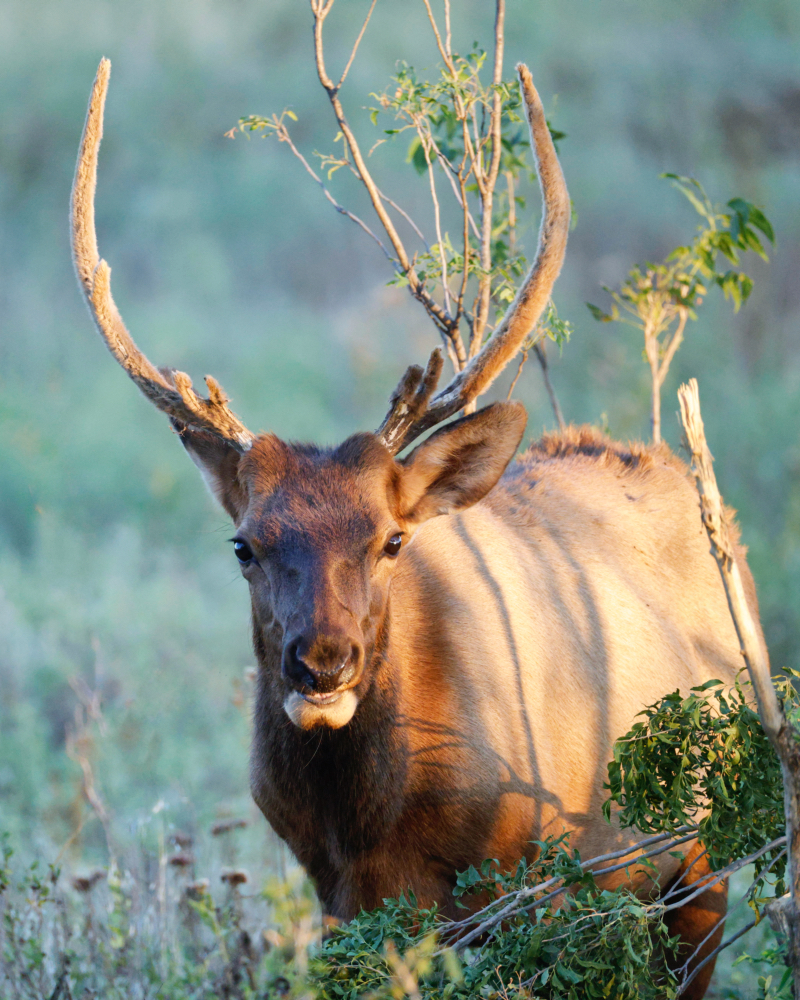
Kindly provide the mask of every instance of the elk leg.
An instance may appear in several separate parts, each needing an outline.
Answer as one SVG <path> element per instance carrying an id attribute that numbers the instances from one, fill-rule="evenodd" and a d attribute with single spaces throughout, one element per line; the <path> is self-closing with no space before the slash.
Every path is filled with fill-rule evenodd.
<path id="1" fill-rule="evenodd" d="M 728 879 L 718 883 L 683 906 L 667 913 L 665 920 L 670 936 L 679 936 L 680 940 L 669 960 L 670 966 L 678 972 L 690 960 L 684 974 L 688 977 L 696 967 L 722 940 L 724 927 L 722 923 L 710 934 L 727 910 Z M 675 877 L 667 888 L 681 886 L 681 893 L 675 898 L 676 903 L 690 888 L 693 892 L 713 875 L 706 857 L 702 856 L 704 849 L 701 843 L 697 842 L 688 853 Z M 704 966 L 681 995 L 682 1000 L 702 1000 L 709 985 L 715 966 L 715 959 Z"/>

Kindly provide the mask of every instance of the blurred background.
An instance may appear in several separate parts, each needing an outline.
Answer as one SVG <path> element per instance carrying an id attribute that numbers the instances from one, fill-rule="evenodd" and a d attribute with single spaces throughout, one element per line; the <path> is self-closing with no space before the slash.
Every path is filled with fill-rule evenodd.
<path id="1" fill-rule="evenodd" d="M 231 531 L 163 417 L 143 399 L 105 351 L 79 296 L 69 258 L 67 209 L 74 162 L 92 80 L 102 54 L 113 62 L 96 206 L 100 253 L 112 264 L 115 296 L 132 334 L 154 362 L 220 378 L 249 427 L 329 443 L 380 423 L 389 393 L 407 362 L 422 360 L 435 342 L 433 327 L 403 289 L 386 286 L 389 265 L 358 228 L 335 213 L 284 145 L 226 134 L 241 116 L 293 110 L 295 140 L 306 155 L 335 149 L 333 116 L 313 71 L 310 10 L 298 0 L 4 0 L 0 12 L 0 823 L 29 850 L 50 858 L 71 839 L 65 859 L 103 858 L 105 838 L 82 796 L 81 754 L 89 760 L 119 839 L 150 836 L 156 822 L 196 829 L 224 817 L 252 815 L 247 788 L 249 630 L 247 591 L 226 541 Z M 710 295 L 669 373 L 662 397 L 665 438 L 678 446 L 675 389 L 688 376 L 699 378 L 707 432 L 725 499 L 738 510 L 774 664 L 800 668 L 800 10 L 794 0 L 507 0 L 507 76 L 518 58 L 529 62 L 553 126 L 567 134 L 559 149 L 578 218 L 554 301 L 576 332 L 561 354 L 551 344 L 552 377 L 568 421 L 598 423 L 619 439 L 647 437 L 649 380 L 639 333 L 620 324 L 598 325 L 584 303 L 608 304 L 600 285 L 617 285 L 634 262 L 658 258 L 693 235 L 698 217 L 659 174 L 666 170 L 697 177 L 717 202 L 739 195 L 760 204 L 776 228 L 770 264 L 746 262 L 756 290 L 737 316 L 719 294 Z M 367 149 L 380 135 L 361 111 L 389 83 L 398 59 L 433 70 L 438 60 L 422 2 L 380 2 L 341 98 Z M 389 193 L 430 229 L 427 184 L 405 162 L 407 141 L 381 145 L 370 162 Z M 340 68 L 367 7 L 366 0 L 339 0 L 326 25 L 329 65 Z M 494 11 L 490 0 L 454 0 L 454 46 L 464 51 L 476 40 L 489 44 Z M 515 391 L 530 409 L 529 436 L 554 424 L 537 366 L 530 361 Z M 338 199 L 371 221 L 362 193 L 341 170 L 330 183 Z M 271 865 L 281 850 L 256 821 L 252 846 Z M 535 245 L 539 196 L 529 189 L 525 244 Z"/>

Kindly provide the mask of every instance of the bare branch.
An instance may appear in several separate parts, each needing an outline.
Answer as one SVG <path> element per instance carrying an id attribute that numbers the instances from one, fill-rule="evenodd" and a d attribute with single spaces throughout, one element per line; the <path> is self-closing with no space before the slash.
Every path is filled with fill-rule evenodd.
<path id="1" fill-rule="evenodd" d="M 220 385 L 210 376 L 205 377 L 210 397 L 206 400 L 194 391 L 191 380 L 185 373 L 155 367 L 137 347 L 125 326 L 112 297 L 110 285 L 110 266 L 99 257 L 95 227 L 94 199 L 96 187 L 98 155 L 103 129 L 103 114 L 111 67 L 109 60 L 102 59 L 94 83 L 80 148 L 71 197 L 71 227 L 73 260 L 77 276 L 96 326 L 112 354 L 147 398 L 180 425 L 210 432 L 242 452 L 249 450 L 255 437 L 227 407 L 228 400 Z"/>
<path id="2" fill-rule="evenodd" d="M 718 919 L 705 936 L 696 946 L 694 950 L 678 971 L 683 972 L 683 979 L 677 995 L 681 995 L 696 976 L 717 954 L 755 926 L 758 920 L 754 920 L 738 932 L 723 941 L 699 962 L 697 966 L 689 974 L 689 966 L 699 953 L 703 947 L 738 907 L 752 897 L 759 884 L 758 877 L 751 884 L 747 890 L 731 908 Z M 785 846 L 772 860 L 767 868 L 761 872 L 761 877 L 767 874 L 787 852 Z"/>
<path id="3" fill-rule="evenodd" d="M 708 533 L 714 556 L 720 568 L 731 612 L 758 703 L 759 713 L 767 736 L 774 746 L 785 722 L 772 681 L 766 647 L 749 608 L 713 467 L 713 459 L 706 441 L 700 408 L 699 391 L 696 379 L 691 379 L 687 385 L 682 385 L 678 392 L 681 418 L 692 461 L 692 472 L 696 480 L 701 501 L 702 521 Z"/>
<path id="4" fill-rule="evenodd" d="M 436 324 L 445 331 L 451 325 L 451 317 L 431 296 L 418 277 L 404 245 L 385 207 L 379 191 L 367 167 L 361 150 L 345 116 L 343 107 L 338 96 L 338 89 L 328 75 L 324 60 L 323 27 L 324 20 L 333 5 L 334 0 L 329 0 L 325 7 L 321 7 L 321 0 L 310 0 L 314 18 L 314 37 L 315 59 L 320 82 L 327 93 L 339 127 L 351 156 L 359 178 L 366 188 L 374 209 L 393 248 L 403 274 L 407 277 L 411 294 L 419 300 Z"/>
<path id="5" fill-rule="evenodd" d="M 653 322 L 647 321 L 644 328 L 645 351 L 651 371 L 651 428 L 652 440 L 654 444 L 659 444 L 661 440 L 660 385 L 658 374 L 658 333 Z"/>
<path id="6" fill-rule="evenodd" d="M 467 200 L 466 182 L 463 169 L 464 162 L 458 175 L 460 189 L 463 226 L 462 236 L 463 256 L 462 278 L 457 300 L 454 321 L 455 328 L 459 328 L 461 320 L 465 310 L 464 305 L 470 272 L 469 263 L 470 252 L 469 235 L 470 222 L 474 228 Z"/>
<path id="7" fill-rule="evenodd" d="M 440 208 L 436 189 L 433 158 L 430 154 L 433 150 L 423 147 L 426 155 L 431 195 L 434 211 L 434 220 L 442 276 L 442 282 L 445 308 L 449 314 L 451 310 L 450 294 L 448 284 L 447 262 L 443 242 L 441 227 Z"/>
<path id="8" fill-rule="evenodd" d="M 553 877 L 538 885 L 527 887 L 501 898 L 494 902 L 506 904 L 484 919 L 480 919 L 494 904 L 487 907 L 463 921 L 447 928 L 448 941 L 459 950 L 467 946 L 503 921 L 518 913 L 547 904 L 564 892 L 563 878 Z M 650 850 L 626 861 L 604 868 L 595 867 L 606 860 L 607 856 L 590 859 L 581 863 L 582 870 L 590 870 L 598 877 L 629 868 L 642 861 L 666 852 L 697 837 L 698 832 L 694 831 L 680 838 L 671 839 Z M 616 852 L 616 857 L 625 857 L 641 849 L 648 842 L 642 842 L 624 851 Z M 451 938 L 452 932 L 465 927 L 470 928 L 467 933 Z M 544 895 L 545 890 L 550 890 Z"/>
<path id="9" fill-rule="evenodd" d="M 424 235 L 417 225 L 407 212 L 381 191 L 379 191 L 381 199 L 392 207 L 397 213 L 401 215 L 413 230 L 420 240 L 427 251 L 431 250 Z"/>
<path id="10" fill-rule="evenodd" d="M 688 319 L 688 310 L 683 306 L 679 311 L 679 320 L 676 328 L 664 353 L 659 371 L 659 378 L 662 385 L 670 366 L 676 352 L 683 340 L 685 327 Z"/>
<path id="11" fill-rule="evenodd" d="M 361 29 L 352 49 L 350 56 L 336 87 L 337 92 L 341 88 L 345 81 L 356 55 L 361 42 L 363 38 L 375 7 L 377 0 L 372 0 L 372 2 Z"/>
<path id="12" fill-rule="evenodd" d="M 536 325 L 546 305 L 564 259 L 570 219 L 570 204 L 567 190 L 540 100 L 527 67 L 521 64 L 517 67 L 524 102 L 531 131 L 531 139 L 537 163 L 544 208 L 537 252 L 533 265 L 503 319 L 482 349 L 452 381 L 432 399 L 426 411 L 408 427 L 404 437 L 394 436 L 389 447 L 395 454 L 426 430 L 453 415 L 486 390 L 506 365 L 517 353 Z M 391 410 L 383 424 L 391 421 Z"/>
<path id="13" fill-rule="evenodd" d="M 688 318 L 688 309 L 684 307 L 662 309 L 656 313 L 652 310 L 648 310 L 648 317 L 645 321 L 643 330 L 645 338 L 645 350 L 651 370 L 652 384 L 651 421 L 653 443 L 658 444 L 661 440 L 661 409 L 660 392 L 675 354 L 683 341 L 685 328 Z M 662 355 L 659 338 L 677 317 L 678 323 Z"/>
<path id="14" fill-rule="evenodd" d="M 429 0 L 423 0 L 441 57 L 449 71 L 454 75 L 455 72 L 450 49 L 450 29 L 449 4 L 446 0 L 446 44 L 443 43 Z"/>
<path id="15" fill-rule="evenodd" d="M 435 153 L 451 185 L 453 193 L 460 208 L 467 213 L 470 225 L 475 237 L 479 239 L 479 229 L 469 209 L 466 193 L 462 188 L 466 183 L 466 179 L 469 175 L 464 176 L 464 185 L 456 185 L 456 179 L 460 180 L 463 170 L 455 171 L 453 166 L 441 151 L 433 136 L 428 132 L 428 138 Z"/>
<path id="16" fill-rule="evenodd" d="M 732 944 L 747 933 L 757 925 L 758 920 L 754 919 L 724 940 L 705 957 L 695 968 L 692 972 L 682 984 L 676 996 L 680 996 L 688 987 L 693 980 L 706 965 L 717 957 L 720 952 Z"/>
<path id="17" fill-rule="evenodd" d="M 451 315 L 451 303 L 446 255 L 441 227 L 440 208 L 436 189 L 434 169 L 434 162 L 430 145 L 423 144 L 427 162 L 431 194 L 434 210 L 434 219 L 441 271 L 441 279 L 443 291 L 445 310 Z M 462 371 L 468 361 L 459 329 L 459 321 L 453 321 L 447 330 L 441 331 L 455 372 Z"/>
<path id="18" fill-rule="evenodd" d="M 474 356 L 480 348 L 488 320 L 491 303 L 491 241 L 493 225 L 494 193 L 499 172 L 502 149 L 501 138 L 502 116 L 502 96 L 499 89 L 502 79 L 504 43 L 505 0 L 497 0 L 495 24 L 495 42 L 492 107 L 488 137 L 491 144 L 491 160 L 480 187 L 482 211 L 480 258 L 482 274 L 479 283 L 478 299 L 470 344 L 470 357 Z"/>
<path id="19" fill-rule="evenodd" d="M 357 216 L 339 204 L 321 179 L 313 169 L 304 156 L 295 145 L 286 127 L 281 120 L 277 122 L 275 133 L 279 141 L 287 143 L 291 151 L 322 190 L 326 198 L 337 212 L 349 218 L 361 228 L 369 237 L 375 241 L 390 262 L 397 268 L 396 262 L 378 236 Z M 398 207 L 392 203 L 394 208 Z"/>
<path id="20" fill-rule="evenodd" d="M 731 539 L 713 468 L 713 459 L 706 443 L 696 379 L 678 389 L 681 416 L 701 503 L 702 520 L 709 537 L 713 554 L 719 567 L 731 614 L 752 685 L 755 691 L 762 725 L 780 760 L 783 781 L 790 896 L 780 905 L 788 940 L 788 963 L 793 972 L 796 997 L 800 997 L 800 745 L 796 728 L 786 719 L 772 682 L 766 646 L 748 604 L 734 546 Z"/>
<path id="21" fill-rule="evenodd" d="M 556 393 L 549 377 L 549 367 L 546 355 L 546 351 L 543 340 L 534 344 L 534 350 L 541 367 L 546 390 L 560 431 L 564 431 L 566 426 Z"/>
<path id="22" fill-rule="evenodd" d="M 518 369 L 509 388 L 507 396 L 507 401 L 510 401 L 517 383 L 522 373 L 523 368 L 527 361 L 529 351 L 524 349 L 521 354 Z"/>

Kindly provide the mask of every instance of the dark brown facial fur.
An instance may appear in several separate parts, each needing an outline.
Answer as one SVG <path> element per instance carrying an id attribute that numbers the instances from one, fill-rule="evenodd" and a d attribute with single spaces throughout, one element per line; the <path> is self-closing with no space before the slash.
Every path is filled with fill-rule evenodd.
<path id="1" fill-rule="evenodd" d="M 349 722 L 356 705 L 370 683 L 375 644 L 386 603 L 394 559 L 384 551 L 389 538 L 409 536 L 397 513 L 400 467 L 372 435 L 356 435 L 334 450 L 285 445 L 273 439 L 258 441 L 242 463 L 240 476 L 251 499 L 235 536 L 248 544 L 254 558 L 241 569 L 250 584 L 254 626 L 263 663 L 269 663 L 271 688 L 292 720 L 304 730 L 324 725 L 336 728 Z"/>
<path id="2" fill-rule="evenodd" d="M 375 435 L 358 433 L 334 449 L 285 444 L 272 434 L 259 437 L 243 457 L 203 433 L 182 431 L 183 443 L 236 524 L 235 548 L 251 591 L 254 627 L 274 698 L 280 699 L 286 714 L 302 730 L 347 726 L 373 677 L 376 638 L 384 622 L 393 567 L 419 525 L 430 518 L 469 507 L 485 495 L 501 475 L 525 428 L 525 412 L 518 404 L 496 404 L 438 430 L 405 459 L 397 462 Z"/>

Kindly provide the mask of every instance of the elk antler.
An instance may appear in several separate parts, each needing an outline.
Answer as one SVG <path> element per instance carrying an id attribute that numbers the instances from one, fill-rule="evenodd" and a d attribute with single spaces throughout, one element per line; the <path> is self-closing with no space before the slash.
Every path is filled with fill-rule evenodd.
<path id="1" fill-rule="evenodd" d="M 486 390 L 519 349 L 538 321 L 546 305 L 564 259 L 570 219 L 569 195 L 539 97 L 527 66 L 518 63 L 517 70 L 531 133 L 531 142 L 537 164 L 543 200 L 543 214 L 536 257 L 526 278 L 502 320 L 480 351 L 446 387 L 433 396 L 442 367 L 441 355 L 438 349 L 432 354 L 425 373 L 417 366 L 410 367 L 392 395 L 390 410 L 376 433 L 393 455 L 398 453 L 425 431 L 453 415 Z"/>
<path id="2" fill-rule="evenodd" d="M 71 219 L 73 260 L 79 282 L 98 330 L 112 354 L 147 398 L 181 427 L 187 427 L 212 433 L 243 453 L 251 447 L 254 437 L 226 405 L 229 401 L 218 382 L 210 376 L 205 377 L 210 398 L 206 399 L 195 393 L 189 375 L 172 369 L 155 367 L 137 347 L 126 328 L 111 295 L 109 265 L 99 258 L 94 217 L 94 196 L 96 187 L 98 152 L 102 136 L 104 107 L 111 67 L 110 61 L 104 57 L 100 63 L 94 83 L 81 144 L 71 196 Z"/>

